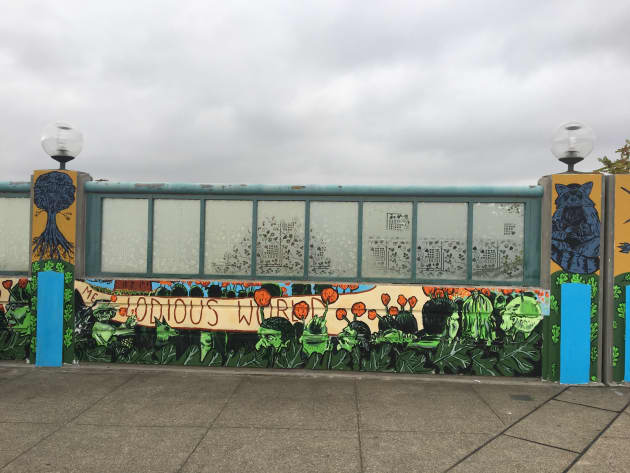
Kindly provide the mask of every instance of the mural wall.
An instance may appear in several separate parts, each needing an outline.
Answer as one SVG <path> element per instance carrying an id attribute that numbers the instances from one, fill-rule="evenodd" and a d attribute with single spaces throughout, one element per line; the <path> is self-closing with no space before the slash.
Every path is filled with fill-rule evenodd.
<path id="1" fill-rule="evenodd" d="M 86 280 L 75 282 L 75 351 L 79 361 L 194 365 L 199 366 L 262 367 L 382 371 L 413 373 L 455 373 L 500 376 L 538 376 L 541 371 L 541 322 L 550 302 L 549 293 L 538 289 L 506 288 L 465 288 L 404 285 L 315 284 L 193 281 Z"/>
<path id="2" fill-rule="evenodd" d="M 614 219 L 614 283 L 613 288 L 614 314 L 612 322 L 612 345 L 611 350 L 612 374 L 613 380 L 619 382 L 624 381 L 625 366 L 628 362 L 625 351 L 627 327 L 626 320 L 627 307 L 626 294 L 626 286 L 630 285 L 630 215 L 627 210 L 630 206 L 630 175 L 615 175 L 614 200 L 615 204 Z"/>
<path id="3" fill-rule="evenodd" d="M 552 207 L 551 250 L 550 317 L 544 320 L 544 340 L 545 362 L 543 368 L 543 378 L 555 381 L 560 380 L 560 330 L 561 286 L 565 283 L 576 283 L 589 284 L 591 291 L 591 318 L 590 377 L 591 381 L 599 381 L 599 337 L 601 321 L 599 306 L 601 222 L 602 208 L 602 174 L 560 174 L 552 176 Z"/>

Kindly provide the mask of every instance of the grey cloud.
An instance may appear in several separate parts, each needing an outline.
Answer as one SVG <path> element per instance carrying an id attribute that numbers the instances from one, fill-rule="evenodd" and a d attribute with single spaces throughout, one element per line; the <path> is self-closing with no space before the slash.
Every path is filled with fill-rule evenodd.
<path id="1" fill-rule="evenodd" d="M 540 176 L 563 169 L 548 150 L 551 133 L 563 122 L 574 118 L 591 124 L 599 136 L 594 153 L 580 167 L 585 170 L 597 167 L 595 157 L 613 152 L 630 135 L 628 99 L 630 95 L 629 37 L 626 33 L 630 12 L 627 2 L 484 2 L 366 2 L 352 1 L 290 2 L 112 1 L 107 3 L 34 1 L 12 2 L 0 20 L 0 66 L 3 70 L 0 104 L 3 110 L 0 152 L 7 179 L 26 179 L 33 169 L 55 165 L 40 150 L 38 136 L 46 121 L 66 119 L 84 130 L 85 150 L 70 166 L 113 180 L 349 184 L 534 184 Z"/>

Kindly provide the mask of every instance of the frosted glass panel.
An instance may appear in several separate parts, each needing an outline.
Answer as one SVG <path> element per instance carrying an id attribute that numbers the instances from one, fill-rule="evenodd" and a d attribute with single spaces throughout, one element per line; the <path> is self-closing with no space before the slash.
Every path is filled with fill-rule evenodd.
<path id="1" fill-rule="evenodd" d="M 153 273 L 162 273 L 195 274 L 199 272 L 200 217 L 200 200 L 156 199 L 154 203 L 153 267 Z"/>
<path id="2" fill-rule="evenodd" d="M 30 198 L 0 198 L 0 270 L 7 271 L 28 271 L 29 267 L 30 219 Z"/>
<path id="3" fill-rule="evenodd" d="M 518 281 L 523 279 L 524 211 L 524 204 L 518 203 L 479 203 L 474 205 L 473 212 L 473 252 L 472 256 L 473 274 L 473 279 L 482 280 L 495 280 Z"/>
<path id="4" fill-rule="evenodd" d="M 301 201 L 259 201 L 257 217 L 256 273 L 262 275 L 271 275 L 302 276 L 304 271 L 304 227 L 305 203 Z"/>
<path id="5" fill-rule="evenodd" d="M 371 202 L 363 204 L 363 220 L 362 277 L 377 277 L 381 276 L 407 278 L 411 277 L 411 222 L 412 204 L 391 202 L 376 203 Z"/>
<path id="6" fill-rule="evenodd" d="M 452 279 L 466 279 L 467 275 L 466 249 L 467 245 L 467 203 L 419 203 L 417 207 L 418 218 L 417 229 L 416 268 L 417 278 Z"/>
<path id="7" fill-rule="evenodd" d="M 102 213 L 101 270 L 105 272 L 132 273 L 145 273 L 147 269 L 148 210 L 148 199 L 124 199 L 104 198 L 102 205 Z"/>
<path id="8" fill-rule="evenodd" d="M 249 275 L 251 271 L 252 235 L 251 231 L 253 202 L 249 201 L 228 200 L 207 200 L 206 205 L 205 236 L 205 264 L 204 272 L 208 274 Z"/>
<path id="9" fill-rule="evenodd" d="M 310 202 L 310 215 L 309 270 L 309 275 L 316 276 L 334 276 L 357 277 L 357 242 L 358 202 Z"/>

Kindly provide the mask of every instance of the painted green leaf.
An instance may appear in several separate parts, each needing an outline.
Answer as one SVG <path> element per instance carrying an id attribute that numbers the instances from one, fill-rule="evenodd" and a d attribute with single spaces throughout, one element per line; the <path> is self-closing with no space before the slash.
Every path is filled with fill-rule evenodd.
<path id="1" fill-rule="evenodd" d="M 156 352 L 156 364 L 162 364 L 162 365 L 171 363 L 176 360 L 176 347 L 172 344 L 168 344 L 163 346 L 160 350 Z"/>
<path id="2" fill-rule="evenodd" d="M 105 346 L 98 346 L 86 352 L 86 356 L 88 361 L 97 362 L 111 362 L 111 355 L 107 353 Z"/>
<path id="3" fill-rule="evenodd" d="M 555 344 L 559 343 L 560 339 L 560 326 L 556 324 L 554 324 L 551 329 L 551 333 L 552 341 Z"/>
<path id="4" fill-rule="evenodd" d="M 617 307 L 617 316 L 621 318 L 625 318 L 625 310 L 626 304 L 624 303 L 619 303 Z"/>
<path id="5" fill-rule="evenodd" d="M 461 371 L 469 366 L 471 362 L 468 352 L 475 346 L 471 342 L 456 340 L 450 341 L 442 340 L 438 346 L 435 352 L 431 354 L 431 360 L 438 369 L 442 374 L 447 367 L 451 372 L 456 373 Z"/>
<path id="6" fill-rule="evenodd" d="M 177 361 L 177 364 L 188 366 L 201 366 L 201 351 L 199 346 L 195 345 L 191 345 Z"/>
<path id="7" fill-rule="evenodd" d="M 516 374 L 526 374 L 532 371 L 534 367 L 534 362 L 540 360 L 540 351 L 538 344 L 541 337 L 539 333 L 532 333 L 524 342 L 516 343 L 506 343 L 503 348 L 499 353 L 499 359 L 497 365 L 497 369 L 505 376 L 513 376 Z"/>
<path id="8" fill-rule="evenodd" d="M 304 362 L 301 356 L 301 349 L 300 345 L 292 341 L 285 349 L 281 350 L 275 360 L 274 367 L 287 369 L 292 368 L 300 368 L 304 366 Z"/>
<path id="9" fill-rule="evenodd" d="M 0 359 L 7 359 L 11 360 L 16 359 L 24 359 L 26 356 L 26 348 L 28 344 L 28 337 L 27 337 L 15 332 L 11 332 L 4 330 L 0 332 Z"/>
<path id="10" fill-rule="evenodd" d="M 352 364 L 351 354 L 344 350 L 340 350 L 335 352 L 331 351 L 327 351 L 324 355 L 322 364 L 329 370 L 351 370 L 352 368 L 351 364 Z"/>
<path id="11" fill-rule="evenodd" d="M 117 360 L 117 362 L 129 363 L 148 364 L 153 364 L 153 357 L 152 359 L 153 352 L 150 350 L 142 350 L 134 349 L 129 352 L 120 356 Z"/>
<path id="12" fill-rule="evenodd" d="M 613 295 L 614 299 L 619 299 L 622 293 L 621 288 L 619 285 L 614 285 L 613 288 Z"/>
<path id="13" fill-rule="evenodd" d="M 220 352 L 216 350 L 209 351 L 200 363 L 204 366 L 214 367 L 223 366 L 223 359 Z"/>
<path id="14" fill-rule="evenodd" d="M 305 369 L 311 369 L 309 370 L 318 369 L 325 369 L 322 365 L 322 363 L 323 355 L 319 353 L 315 352 L 310 355 L 306 361 L 305 365 Z"/>
<path id="15" fill-rule="evenodd" d="M 478 348 L 471 353 L 471 357 L 472 367 L 474 373 L 479 376 L 497 376 L 500 374 L 496 368 L 497 359 L 493 357 L 487 358 L 482 358 L 484 354 L 484 351 Z"/>
<path id="16" fill-rule="evenodd" d="M 268 363 L 268 359 L 265 352 L 242 347 L 242 348 L 237 351 L 232 350 L 228 354 L 225 364 L 226 367 L 243 367 L 258 368 L 267 367 Z"/>
<path id="17" fill-rule="evenodd" d="M 362 369 L 365 371 L 393 371 L 393 367 L 390 367 L 391 361 L 391 352 L 392 348 L 390 343 L 384 343 L 372 349 L 369 354 L 369 359 L 364 362 Z"/>
<path id="18" fill-rule="evenodd" d="M 434 370 L 425 366 L 427 362 L 427 358 L 424 353 L 413 350 L 405 350 L 396 358 L 396 371 L 402 373 L 430 373 Z"/>

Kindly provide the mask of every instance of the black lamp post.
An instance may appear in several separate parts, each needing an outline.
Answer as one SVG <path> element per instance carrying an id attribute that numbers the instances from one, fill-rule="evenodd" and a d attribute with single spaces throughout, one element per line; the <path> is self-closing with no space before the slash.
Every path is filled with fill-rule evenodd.
<path id="1" fill-rule="evenodd" d="M 572 121 L 564 124 L 555 132 L 552 143 L 551 151 L 559 160 L 568 166 L 566 173 L 575 173 L 574 168 L 575 164 L 581 161 L 592 151 L 595 138 L 593 131 L 589 126 L 579 122 Z"/>
<path id="2" fill-rule="evenodd" d="M 83 138 L 82 133 L 71 125 L 63 122 L 54 122 L 45 127 L 42 134 L 41 143 L 44 150 L 49 156 L 60 163 L 59 169 L 66 169 L 66 163 L 76 157 L 81 151 L 83 143 Z"/>

